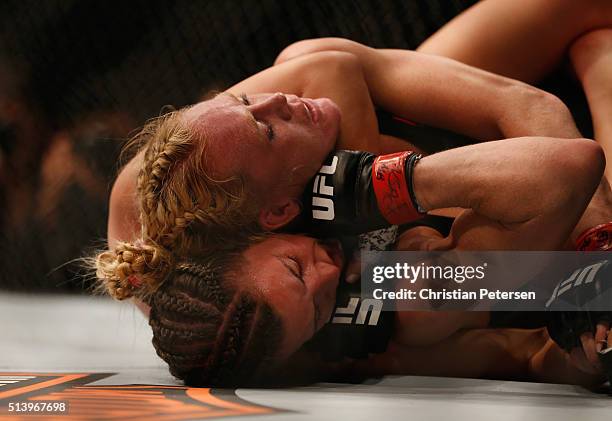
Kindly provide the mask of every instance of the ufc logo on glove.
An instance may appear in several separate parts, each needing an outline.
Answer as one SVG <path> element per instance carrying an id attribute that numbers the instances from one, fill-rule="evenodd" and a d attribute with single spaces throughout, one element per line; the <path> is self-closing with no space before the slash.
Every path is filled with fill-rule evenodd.
<path id="1" fill-rule="evenodd" d="M 326 175 L 333 175 L 336 171 L 339 156 L 333 155 L 330 165 L 323 165 L 316 176 L 313 184 L 312 211 L 312 216 L 314 219 L 325 220 L 333 220 L 335 215 L 334 208 L 334 201 L 328 197 L 333 197 L 334 191 L 333 185 L 330 186 L 326 184 L 327 179 Z"/>

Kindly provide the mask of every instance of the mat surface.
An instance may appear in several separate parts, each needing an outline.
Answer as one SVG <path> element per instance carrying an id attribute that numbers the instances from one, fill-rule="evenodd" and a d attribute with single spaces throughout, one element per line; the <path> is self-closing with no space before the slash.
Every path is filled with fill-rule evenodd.
<path id="1" fill-rule="evenodd" d="M 315 420 L 464 420 L 598 420 L 609 419 L 612 412 L 612 398 L 572 386 L 478 380 L 403 376 L 386 378 L 359 385 L 323 384 L 287 389 L 240 389 L 234 390 L 186 388 L 172 378 L 163 362 L 157 358 L 150 343 L 150 330 L 144 317 L 129 304 L 119 304 L 103 298 L 66 296 L 47 296 L 0 293 L 0 420 L 33 419 L 29 414 L 35 413 L 49 419 L 114 420 L 185 420 L 218 418 L 290 421 Z M 41 408 L 43 404 L 67 402 L 67 414 L 54 407 Z M 35 402 L 40 403 L 37 413 L 33 408 Z"/>

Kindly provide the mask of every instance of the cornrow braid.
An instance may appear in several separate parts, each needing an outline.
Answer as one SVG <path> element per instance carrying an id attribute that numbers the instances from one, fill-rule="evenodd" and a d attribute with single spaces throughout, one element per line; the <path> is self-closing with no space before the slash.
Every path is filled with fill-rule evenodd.
<path id="1" fill-rule="evenodd" d="M 170 277 L 152 296 L 150 302 L 151 310 L 149 323 L 153 331 L 153 344 L 158 355 L 168 363 L 171 373 L 189 385 L 227 387 L 250 384 L 262 378 L 269 371 L 282 335 L 281 321 L 269 305 L 258 296 L 235 286 L 228 269 L 236 264 L 240 258 L 234 255 L 214 254 L 198 261 L 180 262 Z"/>
<path id="2" fill-rule="evenodd" d="M 119 243 L 114 249 L 101 252 L 94 259 L 100 287 L 118 300 L 135 297 L 151 305 L 150 323 L 154 334 L 153 343 L 159 355 L 168 362 L 172 373 L 190 383 L 220 384 L 255 377 L 266 364 L 261 355 L 271 356 L 276 352 L 275 345 L 280 336 L 280 321 L 268 304 L 244 288 L 232 287 L 227 257 L 218 257 L 224 252 L 243 248 L 252 240 L 263 236 L 256 217 L 261 204 L 245 190 L 246 181 L 239 176 L 218 181 L 209 176 L 205 158 L 207 135 L 192 130 L 180 110 L 150 120 L 125 148 L 139 150 L 134 165 L 142 159 L 136 182 L 141 232 L 138 241 Z M 223 256 L 235 256 L 229 252 Z"/>

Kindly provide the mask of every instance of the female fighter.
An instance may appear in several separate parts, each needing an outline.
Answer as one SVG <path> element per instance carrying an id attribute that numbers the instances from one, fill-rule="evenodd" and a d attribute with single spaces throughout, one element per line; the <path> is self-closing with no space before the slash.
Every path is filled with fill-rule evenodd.
<path id="1" fill-rule="evenodd" d="M 138 274 L 138 283 L 147 282 L 153 291 L 172 265 L 173 256 L 196 256 L 208 247 L 212 238 L 237 227 L 247 232 L 255 231 L 253 221 L 258 219 L 261 226 L 268 229 L 280 227 L 299 210 L 294 200 L 307 178 L 313 175 L 332 142 L 318 149 L 309 143 L 310 157 L 320 157 L 317 165 L 308 167 L 309 162 L 301 162 L 285 148 L 263 150 L 252 142 L 233 143 L 227 132 L 238 132 L 244 138 L 253 137 L 242 127 L 222 125 L 232 117 L 236 120 L 242 106 L 253 114 L 256 106 L 270 101 L 285 102 L 287 96 L 245 98 L 253 104 L 240 104 L 219 98 L 194 107 L 178 118 L 162 119 L 161 129 L 151 134 L 148 157 L 140 182 L 144 215 L 142 241 L 125 250 L 117 250 L 115 261 L 104 260 L 114 273 L 107 273 L 111 289 L 120 297 L 130 295 L 132 284 L 131 270 Z M 404 60 L 407 69 L 399 75 L 390 66 L 391 54 L 380 54 L 379 66 L 367 67 L 352 54 L 321 52 L 292 60 L 275 68 L 274 77 L 283 71 L 288 72 L 318 64 L 320 70 L 324 62 L 346 82 L 346 74 L 357 75 L 354 86 L 366 87 L 361 97 L 341 84 L 332 83 L 339 90 L 337 102 L 350 99 L 356 104 L 366 96 L 394 113 L 470 135 L 477 140 L 542 133 L 542 126 L 552 131 L 571 120 L 566 109 L 555 99 L 527 86 L 459 65 L 455 62 L 407 53 Z M 116 184 L 113 194 L 119 203 L 111 204 L 116 216 L 109 222 L 109 239 L 112 247 L 116 239 L 133 240 L 139 230 L 134 221 L 135 208 L 131 201 L 134 190 L 133 174 L 138 162 L 137 158 L 130 174 L 130 166 L 121 174 L 130 182 Z M 369 108 L 344 106 L 339 145 L 353 133 L 361 132 L 357 139 L 369 143 L 374 138 L 374 147 L 360 147 L 378 152 L 384 144 L 372 130 L 373 124 L 357 124 L 372 121 L 371 105 L 368 101 Z M 184 181 L 191 181 L 185 167 L 201 165 L 203 160 L 208 173 L 206 180 L 210 184 L 186 194 L 177 191 Z M 231 177 L 233 169 L 245 175 L 247 189 L 261 193 L 265 204 L 261 205 L 237 196 L 242 190 Z M 198 149 L 199 160 L 180 162 L 180 158 L 188 149 L 194 132 L 206 135 L 206 148 Z M 295 100 L 294 105 L 304 107 L 304 115 L 322 110 L 324 116 L 333 109 L 332 105 Z M 318 96 L 305 88 L 323 86 L 313 75 L 302 72 L 303 77 L 300 88 L 292 91 L 309 96 Z M 267 92 L 266 78 L 259 74 L 236 87 L 237 91 L 250 91 L 249 82 Z M 260 121 L 250 122 L 273 141 L 276 136 L 274 125 L 260 117 Z M 325 127 L 314 137 L 297 130 L 285 132 L 305 139 L 335 135 L 333 125 Z M 288 113 L 277 107 L 275 114 L 265 110 L 263 115 L 282 125 L 282 121 L 290 121 Z M 268 173 L 261 170 L 268 157 L 281 156 L 288 158 Z M 273 181 L 283 174 L 291 174 L 289 183 L 279 190 L 270 188 Z M 468 106 L 486 99 L 490 107 L 478 111 Z M 220 206 L 218 211 L 197 207 L 202 202 Z M 354 110 L 355 121 L 348 125 L 345 109 Z M 129 265 L 134 257 L 145 256 L 146 264 Z M 416 103 L 422 92 L 428 92 L 428 104 Z M 564 131 L 553 135 L 559 137 L 578 137 Z M 398 80 L 404 83 L 397 92 L 387 92 L 396 86 Z M 218 139 L 225 140 L 228 149 L 226 154 Z M 388 76 L 371 70 L 386 68 Z M 163 183 L 175 187 L 162 192 Z M 224 154 L 232 158 L 224 161 L 217 159 Z M 174 171 L 179 172 L 183 179 L 172 177 Z M 471 208 L 474 204 L 464 203 L 462 207 Z M 163 149 L 167 145 L 174 146 L 175 150 Z"/>

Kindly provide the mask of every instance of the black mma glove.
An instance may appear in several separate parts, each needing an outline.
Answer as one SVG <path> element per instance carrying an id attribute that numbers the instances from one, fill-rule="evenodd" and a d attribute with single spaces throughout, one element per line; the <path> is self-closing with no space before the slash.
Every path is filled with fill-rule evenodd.
<path id="1" fill-rule="evenodd" d="M 302 224 L 299 228 L 313 235 L 323 237 L 359 234 L 394 225 L 413 221 L 423 216 L 424 212 L 416 202 L 412 188 L 412 171 L 421 156 L 410 151 L 387 155 L 377 156 L 366 152 L 352 151 L 336 151 L 330 155 L 321 169 L 305 192 L 303 199 Z"/>
<path id="2" fill-rule="evenodd" d="M 605 260 L 601 260 L 584 267 L 576 269 L 557 285 L 551 297 L 546 304 L 549 315 L 547 328 L 550 336 L 559 346 L 569 352 L 576 347 L 581 347 L 580 336 L 586 332 L 595 332 L 597 324 L 601 322 L 612 322 L 612 262 Z M 576 245 L 578 250 L 608 250 L 610 243 L 610 231 L 612 224 L 603 224 L 587 231 L 579 237 Z M 603 350 L 599 354 L 607 379 L 612 382 L 612 347 Z M 567 310 L 573 308 L 572 312 Z"/>
<path id="3" fill-rule="evenodd" d="M 360 283 L 350 284 L 343 281 L 337 291 L 335 308 L 331 318 L 311 340 L 305 345 L 308 350 L 320 355 L 324 361 L 340 361 L 345 358 L 366 359 L 370 353 L 383 353 L 386 349 L 394 330 L 395 318 L 394 312 L 382 311 L 382 300 L 370 298 L 362 299 L 360 292 Z"/>

